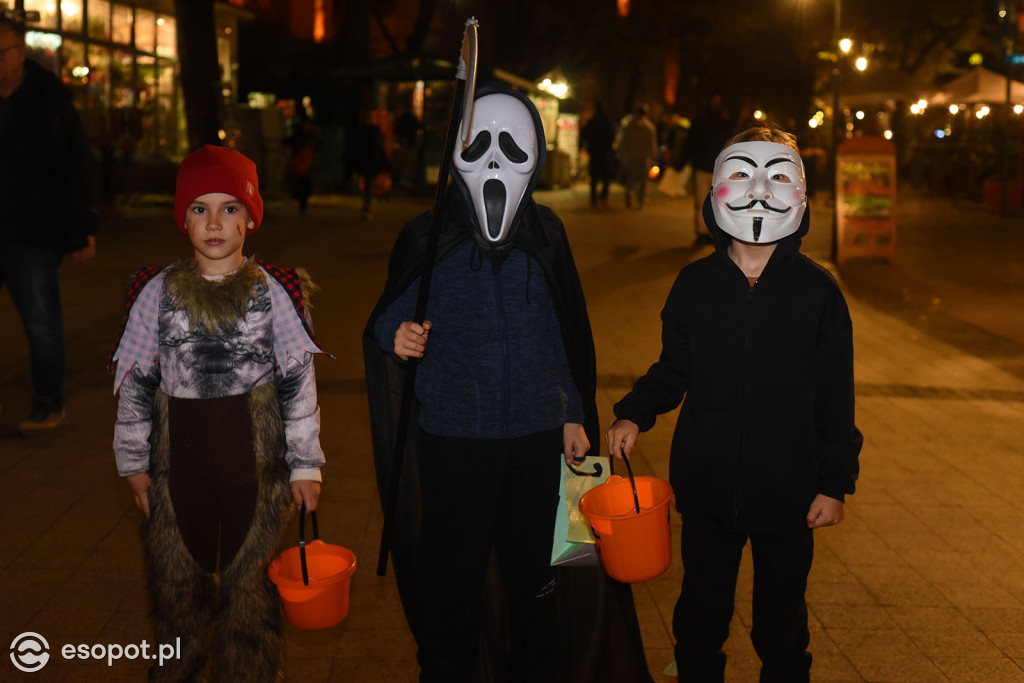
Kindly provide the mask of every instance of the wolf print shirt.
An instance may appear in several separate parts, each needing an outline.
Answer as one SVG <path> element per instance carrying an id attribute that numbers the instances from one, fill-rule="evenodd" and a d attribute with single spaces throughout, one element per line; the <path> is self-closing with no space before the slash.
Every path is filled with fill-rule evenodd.
<path id="1" fill-rule="evenodd" d="M 294 304 L 281 270 L 247 259 L 239 269 L 221 278 L 205 278 L 191 261 L 174 264 L 153 274 L 132 295 L 125 329 L 111 358 L 117 361 L 114 391 L 120 394 L 113 447 L 119 474 L 126 477 L 148 471 L 154 397 L 158 389 L 173 398 L 198 399 L 242 395 L 272 381 L 276 387 L 282 415 L 287 449 L 285 458 L 294 479 L 317 479 L 325 457 L 319 443 L 319 418 L 312 353 L 322 353 L 303 321 L 305 311 Z"/>

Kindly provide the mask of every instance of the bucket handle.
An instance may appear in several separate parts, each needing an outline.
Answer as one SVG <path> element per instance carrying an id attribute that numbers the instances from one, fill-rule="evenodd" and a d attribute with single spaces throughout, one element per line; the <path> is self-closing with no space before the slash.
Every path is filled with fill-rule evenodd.
<path id="1" fill-rule="evenodd" d="M 640 509 L 636 484 L 629 460 L 623 448 L 622 451 L 622 459 L 624 460 L 629 478 L 631 483 L 635 506 L 637 514 L 640 514 Z"/>
<path id="2" fill-rule="evenodd" d="M 300 508 L 299 531 L 299 551 L 301 568 L 304 585 L 309 585 L 309 581 L 305 548 L 305 528 L 306 506 L 304 501 Z M 310 515 L 312 523 L 314 540 L 320 540 L 316 514 L 316 510 L 310 512 Z"/>

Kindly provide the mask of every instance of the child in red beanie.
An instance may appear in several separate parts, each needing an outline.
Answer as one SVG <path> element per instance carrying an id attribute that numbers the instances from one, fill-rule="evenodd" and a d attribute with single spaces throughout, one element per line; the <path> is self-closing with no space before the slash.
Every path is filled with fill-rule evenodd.
<path id="1" fill-rule="evenodd" d="M 180 642 L 180 657 L 152 666 L 151 680 L 275 681 L 282 665 L 279 597 L 265 570 L 277 551 L 294 506 L 316 509 L 324 457 L 319 444 L 319 419 L 312 354 L 322 352 L 312 335 L 304 298 L 314 287 L 302 271 L 278 268 L 242 254 L 245 238 L 260 226 L 263 210 L 255 164 L 237 150 L 206 145 L 186 157 L 179 167 L 174 202 L 174 220 L 193 245 L 194 257 L 162 268 L 144 269 L 135 276 L 129 289 L 125 327 L 110 359 L 117 362 L 114 391 L 120 395 L 113 447 L 119 474 L 127 480 L 139 508 L 146 514 L 142 531 L 156 641 L 161 644 Z"/>

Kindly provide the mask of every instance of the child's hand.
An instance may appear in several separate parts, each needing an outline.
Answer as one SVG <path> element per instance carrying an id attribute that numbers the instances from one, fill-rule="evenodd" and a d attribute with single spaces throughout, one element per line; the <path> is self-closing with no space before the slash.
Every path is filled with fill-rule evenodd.
<path id="1" fill-rule="evenodd" d="M 639 434 L 639 428 L 637 424 L 629 420 L 621 419 L 616 421 L 606 433 L 606 439 L 610 455 L 617 457 L 622 458 L 624 452 L 627 459 L 631 456 L 632 450 Z"/>
<path id="2" fill-rule="evenodd" d="M 808 527 L 812 529 L 839 524 L 844 518 L 844 503 L 836 499 L 826 496 L 823 494 L 818 494 L 811 504 L 806 520 Z"/>
<path id="3" fill-rule="evenodd" d="M 578 423 L 565 423 L 563 430 L 563 443 L 565 462 L 570 465 L 581 463 L 584 459 L 590 448 L 590 444 L 582 425 Z"/>
<path id="4" fill-rule="evenodd" d="M 394 354 L 406 362 L 410 357 L 422 359 L 432 323 L 426 320 L 422 325 L 409 321 L 401 323 L 396 333 L 394 343 Z"/>
<path id="5" fill-rule="evenodd" d="M 305 503 L 307 512 L 311 512 L 317 510 L 317 504 L 321 489 L 320 482 L 313 480 L 296 480 L 291 483 L 291 489 L 295 505 L 297 509 L 301 508 L 301 504 Z"/>
<path id="6" fill-rule="evenodd" d="M 148 473 L 142 473 L 126 477 L 126 480 L 133 493 L 134 501 L 138 508 L 149 518 L 150 512 L 148 494 L 149 489 L 152 488 L 152 482 Z"/>

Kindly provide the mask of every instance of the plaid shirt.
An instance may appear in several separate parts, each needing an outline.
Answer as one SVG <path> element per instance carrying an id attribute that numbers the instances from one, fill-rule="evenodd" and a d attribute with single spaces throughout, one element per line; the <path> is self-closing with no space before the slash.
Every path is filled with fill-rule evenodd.
<path id="1" fill-rule="evenodd" d="M 117 393 L 124 379 L 131 370 L 137 366 L 147 375 L 151 373 L 158 360 L 159 335 L 158 322 L 160 297 L 163 290 L 164 272 L 160 269 L 152 269 L 146 268 L 137 274 L 130 285 L 126 303 L 127 309 L 124 327 L 118 343 L 115 347 L 108 362 L 108 371 L 116 360 L 117 362 L 113 394 Z"/>

